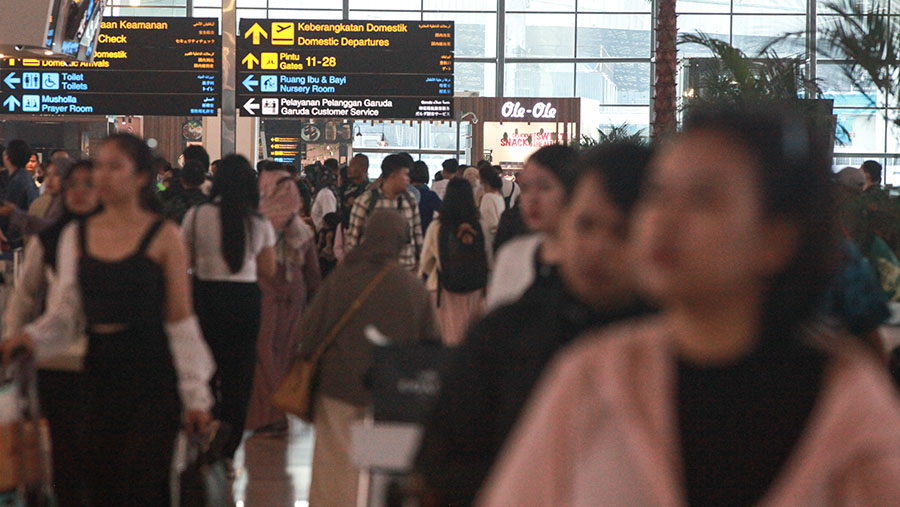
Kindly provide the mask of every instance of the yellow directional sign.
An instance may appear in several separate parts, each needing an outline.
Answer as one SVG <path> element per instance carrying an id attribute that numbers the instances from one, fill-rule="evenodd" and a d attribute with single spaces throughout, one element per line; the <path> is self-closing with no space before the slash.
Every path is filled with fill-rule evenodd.
<path id="1" fill-rule="evenodd" d="M 293 143 L 299 142 L 299 138 L 293 137 L 274 137 L 271 139 L 275 142 L 295 142 Z"/>
<path id="2" fill-rule="evenodd" d="M 255 46 L 260 44 L 260 37 L 268 38 L 268 34 L 258 23 L 254 23 L 254 24 L 244 35 L 245 39 L 252 37 L 252 42 Z"/>
<path id="3" fill-rule="evenodd" d="M 271 41 L 273 45 L 294 45 L 295 26 L 295 22 L 272 22 L 271 29 Z"/>
<path id="4" fill-rule="evenodd" d="M 297 146 L 298 147 L 296 143 L 290 144 L 277 143 L 271 145 L 272 150 L 273 149 L 297 149 Z"/>
<path id="5" fill-rule="evenodd" d="M 265 52 L 261 54 L 261 68 L 269 70 L 278 70 L 278 53 L 272 52 Z"/>
<path id="6" fill-rule="evenodd" d="M 299 153 L 296 151 L 273 151 L 269 153 L 271 154 L 269 155 L 276 156 L 283 156 L 296 155 Z"/>
<path id="7" fill-rule="evenodd" d="M 247 68 L 252 70 L 254 67 L 254 65 L 259 65 L 260 63 L 256 56 L 249 52 L 242 61 L 242 64 L 246 64 Z"/>

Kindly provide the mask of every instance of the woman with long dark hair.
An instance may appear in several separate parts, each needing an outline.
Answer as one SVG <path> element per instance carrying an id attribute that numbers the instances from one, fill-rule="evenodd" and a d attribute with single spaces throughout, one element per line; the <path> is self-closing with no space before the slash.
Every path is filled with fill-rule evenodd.
<path id="1" fill-rule="evenodd" d="M 147 207 L 148 197 L 155 194 L 151 150 L 140 138 L 127 134 L 116 134 L 105 139 L 98 150 L 93 177 L 103 209 L 88 219 L 68 224 L 60 235 L 57 256 L 58 283 L 49 300 L 48 312 L 3 346 L 6 355 L 17 347 L 34 343 L 38 361 L 55 350 L 54 344 L 76 338 L 78 317 L 82 310 L 87 320 L 88 348 L 84 363 L 86 379 L 88 425 L 86 450 L 82 467 L 88 486 L 88 505 L 169 505 L 169 484 L 173 445 L 182 417 L 190 430 L 200 430 L 207 424 L 212 400 L 208 385 L 214 366 L 193 313 L 187 273 L 187 255 L 177 226 Z"/>
<path id="2" fill-rule="evenodd" d="M 778 114 L 784 105 L 774 104 L 767 107 L 697 111 L 674 141 L 660 148 L 633 221 L 632 241 L 639 284 L 663 306 L 659 317 L 643 319 L 582 340 L 562 354 L 551 368 L 482 495 L 482 505 L 893 505 L 900 496 L 900 404 L 879 359 L 856 340 L 828 333 L 818 324 L 819 310 L 836 264 L 838 246 L 829 154 L 817 147 L 823 136 L 812 136 L 801 118 Z"/>
<path id="3" fill-rule="evenodd" d="M 241 443 L 247 410 L 251 394 L 256 354 L 256 342 L 260 324 L 261 295 L 257 277 L 271 278 L 276 272 L 275 233 L 271 223 L 258 213 L 259 193 L 255 172 L 246 158 L 233 153 L 222 160 L 211 191 L 211 203 L 197 206 L 188 211 L 182 225 L 185 240 L 189 246 L 194 277 L 194 303 L 203 332 L 216 360 L 217 368 L 213 385 L 218 388 L 217 401 L 214 412 L 217 418 L 231 426 L 231 433 L 223 452 L 231 458 Z"/>
<path id="4" fill-rule="evenodd" d="M 420 275 L 427 276 L 427 287 L 431 294 L 443 340 L 446 345 L 457 345 L 461 343 L 469 325 L 482 311 L 489 267 L 491 259 L 491 250 L 479 220 L 479 216 L 471 186 L 465 178 L 455 178 L 448 183 L 438 219 L 433 221 L 426 232 L 420 262 Z M 457 284 L 457 280 L 470 283 Z"/>

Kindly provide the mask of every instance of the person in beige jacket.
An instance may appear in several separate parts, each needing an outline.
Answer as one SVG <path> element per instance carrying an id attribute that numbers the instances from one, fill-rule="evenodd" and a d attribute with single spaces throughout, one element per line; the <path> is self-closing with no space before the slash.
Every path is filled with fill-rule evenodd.
<path id="1" fill-rule="evenodd" d="M 838 244 L 829 182 L 830 160 L 800 119 L 745 105 L 742 109 L 699 110 L 687 123 L 683 132 L 657 154 L 633 223 L 631 239 L 642 289 L 662 305 L 662 315 L 585 337 L 560 355 L 542 382 L 477 501 L 484 506 L 693 505 L 896 505 L 900 496 L 900 405 L 882 363 L 859 342 L 831 335 L 816 325 L 821 301 L 832 279 Z"/>

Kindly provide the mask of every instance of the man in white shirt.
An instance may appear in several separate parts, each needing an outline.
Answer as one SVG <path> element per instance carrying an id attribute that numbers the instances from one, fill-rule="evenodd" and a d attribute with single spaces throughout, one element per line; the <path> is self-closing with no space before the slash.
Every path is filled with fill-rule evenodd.
<path id="1" fill-rule="evenodd" d="M 441 200 L 443 200 L 449 180 L 456 176 L 459 168 L 459 163 L 457 159 L 447 159 L 442 164 L 442 170 L 443 180 L 433 182 L 431 189 L 436 193 Z"/>

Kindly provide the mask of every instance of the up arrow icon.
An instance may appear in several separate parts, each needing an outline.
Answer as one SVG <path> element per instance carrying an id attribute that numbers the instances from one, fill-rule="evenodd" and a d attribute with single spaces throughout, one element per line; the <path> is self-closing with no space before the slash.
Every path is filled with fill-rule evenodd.
<path id="1" fill-rule="evenodd" d="M 254 92 L 255 91 L 253 87 L 258 85 L 258 80 L 255 80 L 253 74 L 249 74 L 242 82 L 243 86 L 250 92 Z"/>
<path id="2" fill-rule="evenodd" d="M 10 95 L 3 103 L 3 106 L 8 108 L 8 111 L 12 112 L 16 110 L 14 109 L 22 104 L 15 96 Z"/>
<path id="3" fill-rule="evenodd" d="M 16 72 L 12 72 L 4 79 L 4 83 L 11 89 L 16 89 L 15 85 L 21 83 L 21 79 L 16 77 Z"/>
<path id="4" fill-rule="evenodd" d="M 242 60 L 242 64 L 245 64 L 250 71 L 254 68 L 254 65 L 259 65 L 260 63 L 259 59 L 254 55 L 252 53 L 248 53 Z"/>
<path id="5" fill-rule="evenodd" d="M 260 105 L 255 103 L 255 98 L 251 97 L 244 105 L 243 107 L 249 114 L 254 115 L 256 114 L 256 110 L 260 109 Z"/>
<path id="6" fill-rule="evenodd" d="M 258 23 L 254 23 L 252 27 L 243 35 L 245 39 L 252 36 L 254 45 L 260 45 L 260 37 L 268 38 L 268 34 Z"/>

